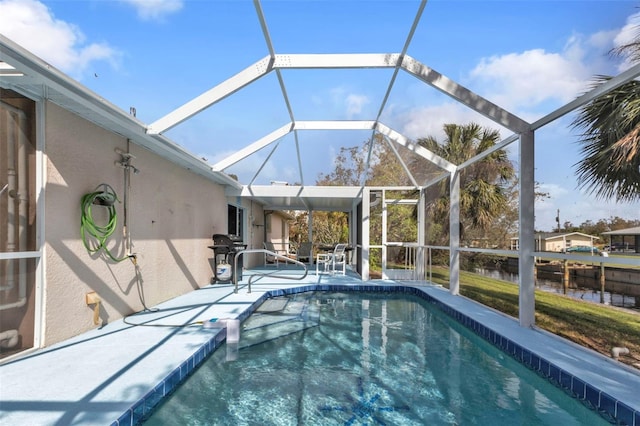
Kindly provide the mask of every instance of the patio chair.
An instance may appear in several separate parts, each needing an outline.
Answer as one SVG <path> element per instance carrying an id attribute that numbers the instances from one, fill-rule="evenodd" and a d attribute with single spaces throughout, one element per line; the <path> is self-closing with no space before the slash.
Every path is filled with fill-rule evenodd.
<path id="1" fill-rule="evenodd" d="M 346 250 L 347 244 L 341 244 L 336 245 L 332 253 L 319 253 L 316 258 L 316 274 L 321 273 L 319 268 L 323 269 L 322 273 L 329 273 L 333 275 L 337 272 L 337 266 L 341 265 L 341 275 L 346 275 Z"/>
<path id="2" fill-rule="evenodd" d="M 311 263 L 313 258 L 312 253 L 312 242 L 302 242 L 298 248 L 296 252 L 296 260 L 300 262 Z"/>
<path id="3" fill-rule="evenodd" d="M 274 265 L 278 266 L 279 262 L 279 258 L 270 254 L 265 253 L 264 262 L 265 267 L 270 264 L 274 264 Z M 264 242 L 264 248 L 269 251 L 277 254 L 284 255 L 288 254 L 283 250 L 277 250 L 272 242 Z"/>

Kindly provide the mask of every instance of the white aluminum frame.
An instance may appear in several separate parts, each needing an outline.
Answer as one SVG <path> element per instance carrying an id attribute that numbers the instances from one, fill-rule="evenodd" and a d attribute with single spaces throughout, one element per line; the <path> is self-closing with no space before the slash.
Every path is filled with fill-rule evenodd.
<path id="1" fill-rule="evenodd" d="M 393 143 L 403 146 L 442 169 L 442 174 L 416 189 L 421 190 L 450 177 L 451 206 L 450 219 L 451 292 L 457 294 L 459 290 L 459 205 L 459 172 L 492 152 L 520 140 L 520 268 L 520 325 L 530 326 L 534 324 L 533 264 L 535 254 L 533 244 L 534 222 L 534 173 L 535 131 L 598 97 L 640 76 L 640 63 L 533 123 L 529 123 L 491 102 L 406 54 L 427 0 L 421 1 L 401 53 L 333 54 L 277 54 L 273 46 L 264 14 L 259 0 L 253 1 L 269 52 L 267 56 L 147 126 L 92 92 L 0 34 L 0 82 L 2 86 L 18 91 L 39 102 L 53 102 L 101 126 L 126 137 L 175 163 L 226 186 L 228 194 L 239 194 L 268 204 L 273 195 L 301 199 L 309 211 L 316 207 L 309 200 L 344 198 L 352 209 L 358 202 L 368 200 L 369 191 L 366 187 L 339 189 L 335 187 L 315 189 L 304 185 L 298 137 L 298 130 L 352 129 L 372 131 L 372 142 L 376 132 L 382 134 L 398 156 Z M 399 71 L 405 72 L 500 125 L 515 133 L 487 151 L 458 166 L 413 143 L 406 137 L 379 121 Z M 212 167 L 165 137 L 163 133 L 272 72 L 276 73 L 291 121 Z M 280 72 L 284 69 L 310 69 L 393 68 L 393 73 L 376 117 L 370 121 L 297 121 L 288 98 L 285 82 Z M 242 185 L 224 173 L 227 168 L 259 150 L 271 145 L 290 132 L 294 134 L 302 187 L 261 187 L 252 184 Z M 362 239 L 363 279 L 368 280 L 368 230 L 366 220 L 369 213 L 368 202 L 363 202 L 364 225 Z M 39 204 L 42 203 L 44 181 L 38 182 Z M 41 223 L 38 229 L 44 236 L 44 229 Z M 45 140 L 39 129 L 39 141 Z M 39 167 L 44 167 L 44 153 Z M 40 275 L 46 266 L 41 264 Z"/>

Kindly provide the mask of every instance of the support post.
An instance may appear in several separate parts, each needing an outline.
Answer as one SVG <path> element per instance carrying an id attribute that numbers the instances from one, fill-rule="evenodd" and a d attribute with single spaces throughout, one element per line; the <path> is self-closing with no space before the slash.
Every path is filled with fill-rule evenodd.
<path id="1" fill-rule="evenodd" d="M 566 258 L 563 262 L 563 294 L 567 294 L 568 289 L 570 280 L 570 272 L 569 263 L 567 259 Z"/>
<path id="2" fill-rule="evenodd" d="M 535 240 L 535 218 L 534 213 L 535 193 L 534 132 L 530 130 L 520 134 L 520 148 L 519 152 L 520 172 L 519 184 L 520 188 L 519 199 L 519 261 L 519 322 L 522 327 L 530 327 L 535 325 L 535 261 L 534 256 Z"/>
<path id="3" fill-rule="evenodd" d="M 456 169 L 450 176 L 450 215 L 449 219 L 450 225 L 450 293 L 454 295 L 459 295 L 460 279 L 460 263 L 459 258 L 460 236 L 460 171 Z"/>
<path id="4" fill-rule="evenodd" d="M 600 303 L 604 304 L 605 300 L 604 296 L 605 292 L 605 286 L 606 282 L 605 273 L 605 267 L 604 262 L 601 262 L 600 265 Z"/>
<path id="5" fill-rule="evenodd" d="M 425 280 L 425 258 L 426 254 L 424 247 L 426 243 L 426 236 L 425 227 L 426 215 L 425 192 L 422 188 L 419 193 L 419 199 L 417 207 L 418 211 L 417 218 L 417 227 L 418 231 L 417 240 L 418 246 L 415 253 L 415 275 L 417 280 Z"/>
<path id="6" fill-rule="evenodd" d="M 366 186 L 363 191 L 362 200 L 362 253 L 361 260 L 362 258 L 361 272 L 363 281 L 368 281 L 370 277 L 369 263 L 370 245 L 370 189 Z"/>

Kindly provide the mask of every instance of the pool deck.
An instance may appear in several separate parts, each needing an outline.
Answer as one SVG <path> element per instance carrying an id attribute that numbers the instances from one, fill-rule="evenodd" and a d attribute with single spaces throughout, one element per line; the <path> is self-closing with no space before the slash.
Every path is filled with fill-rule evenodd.
<path id="1" fill-rule="evenodd" d="M 127 322 L 144 325 L 131 325 L 119 320 L 55 345 L 0 364 L 0 425 L 107 425 L 132 423 L 123 416 L 171 374 L 190 360 L 220 332 L 220 328 L 208 328 L 199 323 L 187 326 L 181 325 L 207 321 L 213 318 L 236 318 L 268 291 L 314 284 L 370 285 L 375 286 L 400 285 L 417 287 L 442 303 L 489 327 L 497 333 L 530 350 L 631 408 L 634 426 L 640 426 L 640 372 L 610 359 L 537 329 L 521 328 L 515 320 L 460 296 L 451 296 L 446 289 L 423 282 L 362 281 L 356 275 L 334 276 L 309 274 L 303 281 L 290 281 L 274 278 L 264 278 L 253 284 L 252 293 L 247 293 L 246 274 L 237 294 L 230 284 L 210 285 L 158 305 L 150 312 L 143 312 L 127 318 Z"/>

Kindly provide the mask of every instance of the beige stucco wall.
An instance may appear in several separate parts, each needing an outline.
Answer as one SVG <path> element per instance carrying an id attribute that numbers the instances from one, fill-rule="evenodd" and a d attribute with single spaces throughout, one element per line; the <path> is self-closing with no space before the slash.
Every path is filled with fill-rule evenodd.
<path id="1" fill-rule="evenodd" d="M 289 228 L 287 219 L 277 212 L 275 212 L 266 215 L 266 220 L 268 224 L 266 236 L 266 240 L 272 242 L 276 250 L 284 252 L 289 252 Z"/>
<path id="2" fill-rule="evenodd" d="M 592 239 L 586 236 L 578 235 L 572 235 L 568 237 L 567 238 L 568 243 L 569 241 L 571 247 L 582 246 L 591 246 L 592 244 Z"/>
<path id="3" fill-rule="evenodd" d="M 134 264 L 128 260 L 117 263 L 87 252 L 80 237 L 81 197 L 103 183 L 111 185 L 122 201 L 124 197 L 124 170 L 113 163 L 121 159 L 114 149 L 127 150 L 127 139 L 94 125 L 52 104 L 47 104 L 45 138 L 46 165 L 45 248 L 46 255 L 44 344 L 49 345 L 93 328 L 92 308 L 85 303 L 85 295 L 94 290 L 101 299 L 100 320 L 106 323 L 143 309 Z M 227 203 L 223 187 L 173 164 L 132 142 L 129 150 L 136 157 L 131 163 L 142 172 L 131 176 L 131 189 L 129 195 L 129 231 L 132 237 L 132 251 L 137 254 L 138 271 L 146 305 L 150 306 L 209 284 L 212 274 L 210 259 L 211 234 L 227 232 Z M 114 254 L 122 256 L 125 252 L 123 235 L 124 205 L 117 205 L 118 228 L 109 246 Z M 93 210 L 96 220 L 106 215 L 104 207 L 96 206 Z M 259 214 L 260 206 L 256 206 L 255 215 Z"/>
<path id="4" fill-rule="evenodd" d="M 247 222 L 245 225 L 245 240 L 248 249 L 263 249 L 263 243 L 265 239 L 264 213 L 263 206 L 257 203 L 248 200 L 244 200 L 241 205 L 247 213 Z M 261 265 L 264 263 L 264 254 L 251 254 L 246 256 L 244 263 L 244 267 L 249 267 Z"/>
<path id="5" fill-rule="evenodd" d="M 565 242 L 562 240 L 555 239 L 553 240 L 549 240 L 545 242 L 545 246 L 544 251 L 561 252 L 565 247 Z"/>
<path id="6" fill-rule="evenodd" d="M 591 238 L 582 235 L 572 234 L 568 234 L 564 240 L 561 238 L 556 238 L 545 241 L 545 250 L 547 251 L 560 252 L 569 247 L 584 246 L 592 246 Z"/>

